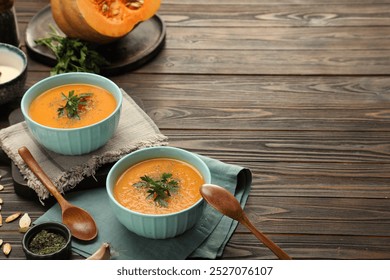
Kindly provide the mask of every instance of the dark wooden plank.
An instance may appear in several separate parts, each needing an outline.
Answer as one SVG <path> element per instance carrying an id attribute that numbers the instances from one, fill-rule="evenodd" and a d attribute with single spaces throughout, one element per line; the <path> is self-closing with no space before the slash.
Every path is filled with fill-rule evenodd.
<path id="1" fill-rule="evenodd" d="M 255 1 L 250 1 L 238 4 L 234 1 L 213 2 L 207 1 L 200 2 L 196 1 L 185 1 L 190 3 L 171 1 L 163 1 L 159 13 L 169 26 L 180 26 L 185 27 L 192 26 L 203 27 L 208 26 L 217 27 L 221 26 L 226 27 L 255 27 L 286 26 L 290 27 L 305 26 L 380 26 L 389 26 L 390 22 L 387 1 L 380 1 L 374 5 L 365 1 L 353 1 L 354 3 L 347 5 L 347 1 L 334 3 L 316 3 L 312 1 L 300 3 L 294 3 L 290 1 L 287 3 L 266 3 Z M 27 23 L 35 13 L 51 1 L 45 0 L 38 1 L 25 1 L 20 5 L 17 0 L 15 4 L 17 14 L 18 22 L 23 23 Z"/>
<path id="2" fill-rule="evenodd" d="M 209 49 L 232 50 L 243 50 L 242 55 L 245 55 L 245 50 L 321 50 L 325 51 L 330 50 L 389 50 L 390 33 L 389 28 L 367 27 L 358 28 L 352 27 L 322 27 L 313 28 L 299 27 L 295 28 L 281 27 L 264 28 L 254 27 L 238 27 L 233 28 L 213 27 L 205 27 L 200 30 L 196 27 L 178 27 L 170 26 L 167 35 L 166 49 L 177 49 L 202 50 Z"/>
<path id="3" fill-rule="evenodd" d="M 296 235 L 290 238 L 283 235 L 267 234 L 270 238 L 290 254 L 295 259 L 350 259 L 354 260 L 381 259 L 390 259 L 390 239 L 381 237 L 361 236 L 325 235 Z M 255 239 L 252 235 L 247 234 L 233 235 L 224 252 L 224 258 L 231 259 L 275 259 L 272 253 Z M 370 251 L 365 249 L 370 247 Z"/>
<path id="4" fill-rule="evenodd" d="M 277 2 L 279 5 L 294 4 L 308 5 L 325 4 L 347 4 L 351 5 L 358 4 L 369 4 L 367 3 L 376 4 L 381 4 L 390 3 L 390 0 L 344 0 L 340 1 L 340 0 L 283 0 L 274 1 L 276 0 L 262 0 L 260 4 L 271 4 L 275 5 Z M 217 3 L 221 5 L 225 5 L 238 4 L 237 0 L 221 0 L 217 1 L 203 0 L 164 0 L 162 4 L 183 4 L 187 5 L 206 4 L 215 4 Z M 243 5 L 259 5 L 259 0 L 241 0 L 239 3 Z"/>
<path id="5" fill-rule="evenodd" d="M 191 26 L 204 27 L 208 26 L 219 27 L 241 27 L 245 26 L 258 27 L 284 26 L 293 27 L 305 26 L 306 27 L 329 26 L 390 26 L 390 21 L 388 4 L 382 2 L 374 5 L 369 3 L 359 3 L 347 5 L 343 3 L 335 4 L 324 3 L 302 4 L 282 4 L 278 3 L 266 4 L 259 2 L 249 5 L 243 5 L 239 3 L 225 5 L 227 4 L 212 2 L 214 3 L 201 4 L 183 5 L 163 3 L 159 12 L 167 22 L 168 26 L 178 26 L 187 27 Z"/>
<path id="6" fill-rule="evenodd" d="M 251 50 L 242 51 L 236 50 L 174 50 L 165 49 L 157 56 L 155 60 L 138 71 L 140 73 L 191 74 L 212 74 L 210 75 L 235 73 L 237 75 L 382 75 L 390 72 L 390 59 L 388 54 L 389 50 L 375 50 L 371 51 L 355 50 L 350 51 L 324 50 L 291 51 L 281 50 L 272 51 L 268 50 L 261 51 Z"/>
<path id="7" fill-rule="evenodd" d="M 369 107 L 374 107 L 390 100 L 390 81 L 386 75 L 378 76 L 339 76 L 295 76 L 291 77 L 287 76 L 225 75 L 177 75 L 130 73 L 123 73 L 123 75 L 109 77 L 131 95 L 135 95 L 143 100 L 164 101 L 172 100 L 177 101 L 202 101 L 206 103 L 210 101 L 236 101 L 238 96 L 240 100 L 247 102 L 251 101 L 267 107 L 275 107 L 276 103 L 288 107 L 300 105 L 300 109 L 305 108 L 325 107 L 342 109 L 347 107 L 363 109 Z M 29 74 L 27 86 L 49 76 L 49 67 L 42 66 L 42 71 L 34 71 Z"/>
<path id="8" fill-rule="evenodd" d="M 389 210 L 390 204 L 390 199 L 383 199 L 333 198 L 293 197 L 265 197 L 252 195 L 249 199 L 245 209 L 248 213 L 249 218 L 260 228 L 265 232 L 293 234 L 320 234 L 331 235 L 336 233 L 343 235 L 352 235 L 383 236 L 390 238 L 390 214 Z"/>
<path id="9" fill-rule="evenodd" d="M 231 158 L 235 160 L 244 159 L 250 164 L 257 164 L 282 163 L 313 164 L 313 169 L 315 164 L 324 165 L 326 171 L 333 172 L 332 164 L 348 164 L 342 169 L 346 174 L 350 174 L 354 168 L 358 168 L 362 172 L 359 167 L 372 166 L 372 170 L 368 169 L 362 176 L 367 176 L 368 173 L 375 174 L 375 165 L 390 164 L 390 157 L 388 151 L 388 143 L 389 133 L 378 133 L 374 136 L 367 133 L 342 132 L 328 133 L 329 132 L 295 131 L 217 131 L 199 130 L 195 131 L 170 129 L 161 131 L 169 136 L 170 141 L 185 148 L 205 153 L 210 156 L 215 155 L 224 160 Z M 298 171 L 300 166 L 296 165 Z M 240 154 L 236 153 L 240 150 Z"/>
<path id="10" fill-rule="evenodd" d="M 295 51 L 283 50 L 263 50 L 265 51 L 251 50 L 242 51 L 236 50 L 174 50 L 164 49 L 153 61 L 141 68 L 135 71 L 136 73 L 149 74 L 189 74 L 196 75 L 200 74 L 221 75 L 228 75 L 234 71 L 237 75 L 327 75 L 339 76 L 343 75 L 347 76 L 352 75 L 383 75 L 390 72 L 390 59 L 388 54 L 389 50 L 374 50 L 370 51 L 358 50 L 354 50 L 346 52 L 339 50 L 317 50 L 311 51 L 299 50 Z M 30 67 L 31 71 L 48 71 L 42 65 L 31 60 Z"/>
<path id="11" fill-rule="evenodd" d="M 145 101 L 147 113 L 151 115 L 161 129 L 168 129 L 174 124 L 176 129 L 182 128 L 183 129 L 190 127 L 194 129 L 202 129 L 206 127 L 211 130 L 230 129 L 238 128 L 244 130 L 256 129 L 257 130 L 301 130 L 308 131 L 312 130 L 333 131 L 384 131 L 388 132 L 390 127 L 390 120 L 379 120 L 379 115 L 388 113 L 385 107 L 362 109 L 337 109 L 323 108 L 303 109 L 298 107 L 292 108 L 272 108 L 255 105 L 250 102 L 209 102 L 208 104 L 186 101 L 179 102 L 171 101 L 152 103 Z M 328 116 L 336 116 L 331 118 Z"/>

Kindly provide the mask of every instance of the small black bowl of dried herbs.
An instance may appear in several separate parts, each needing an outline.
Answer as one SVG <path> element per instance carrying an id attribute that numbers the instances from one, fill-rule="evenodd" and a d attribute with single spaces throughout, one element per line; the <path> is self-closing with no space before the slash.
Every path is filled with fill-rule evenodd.
<path id="1" fill-rule="evenodd" d="M 62 260 L 69 259 L 71 254 L 71 232 L 64 224 L 55 222 L 46 222 L 44 223 L 38 224 L 29 229 L 25 234 L 22 241 L 22 246 L 25 253 L 27 259 L 43 260 L 48 259 L 53 259 Z"/>

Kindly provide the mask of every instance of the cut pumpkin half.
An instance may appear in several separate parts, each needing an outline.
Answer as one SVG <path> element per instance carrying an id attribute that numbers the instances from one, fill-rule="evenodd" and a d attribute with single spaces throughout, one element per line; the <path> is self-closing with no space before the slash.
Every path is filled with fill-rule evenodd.
<path id="1" fill-rule="evenodd" d="M 78 38 L 83 40 L 101 44 L 109 43 L 125 36 L 139 23 L 147 20 L 156 14 L 160 6 L 160 0 L 51 0 L 51 4 L 52 14 L 55 22 L 65 35 L 71 38 Z"/>

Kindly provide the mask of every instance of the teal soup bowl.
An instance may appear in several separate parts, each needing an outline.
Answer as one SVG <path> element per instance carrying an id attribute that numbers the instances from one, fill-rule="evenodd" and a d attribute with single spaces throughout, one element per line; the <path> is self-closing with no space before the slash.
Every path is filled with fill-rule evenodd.
<path id="1" fill-rule="evenodd" d="M 56 75 L 44 79 L 36 83 L 25 92 L 21 101 L 21 110 L 29 130 L 36 140 L 40 144 L 50 151 L 65 155 L 80 155 L 89 153 L 105 145 L 114 134 L 118 126 L 121 111 L 122 101 L 122 94 L 120 88 L 112 81 L 102 76 L 96 74 L 80 72 L 75 72 Z M 102 120 L 92 124 L 76 128 L 54 128 L 38 123 L 31 118 L 29 112 L 30 106 L 33 100 L 48 90 L 53 88 L 71 84 L 87 84 L 103 88 L 112 94 L 116 101 L 116 105 L 115 109 L 112 113 Z"/>
<path id="2" fill-rule="evenodd" d="M 163 146 L 157 147 L 145 148 L 131 153 L 125 156 L 116 163 L 109 171 L 106 181 L 106 188 L 108 195 L 110 205 L 116 217 L 127 229 L 136 234 L 147 238 L 156 239 L 165 239 L 174 237 L 183 233 L 191 228 L 197 223 L 203 212 L 204 202 L 201 196 L 197 201 L 186 208 L 171 213 L 157 214 L 147 214 L 131 210 L 119 203 L 115 196 L 114 189 L 118 181 L 130 167 L 133 167 L 142 162 L 159 158 L 179 160 L 193 167 L 203 178 L 204 183 L 210 183 L 211 177 L 209 169 L 205 163 L 195 154 L 185 150 L 173 147 Z M 138 203 L 137 199 L 132 198 L 131 203 Z M 187 175 L 183 173 L 183 178 Z M 202 184 L 198 184 L 200 189 Z M 180 186 L 180 177 L 178 180 Z M 162 207 L 157 205 L 154 207 Z M 141 199 L 148 199 L 144 197 Z"/>

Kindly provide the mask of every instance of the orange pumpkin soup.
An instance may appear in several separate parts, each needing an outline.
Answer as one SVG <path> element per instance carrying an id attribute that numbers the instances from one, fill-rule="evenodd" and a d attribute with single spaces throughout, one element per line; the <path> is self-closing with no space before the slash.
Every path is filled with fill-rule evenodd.
<path id="1" fill-rule="evenodd" d="M 55 128 L 76 128 L 90 125 L 98 122 L 109 116 L 115 109 L 117 104 L 115 98 L 109 91 L 97 86 L 86 84 L 69 84 L 53 88 L 43 93 L 33 100 L 29 109 L 29 116 L 35 121 L 43 125 Z M 74 110 L 73 115 L 70 109 L 72 105 Z M 78 106 L 74 106 L 76 100 Z"/>
<path id="2" fill-rule="evenodd" d="M 148 214 L 167 214 L 177 212 L 185 209 L 196 203 L 201 197 L 199 189 L 204 182 L 202 175 L 192 166 L 182 161 L 166 158 L 157 158 L 141 162 L 127 169 L 120 177 L 116 183 L 114 189 L 114 197 L 120 204 L 129 209 L 138 212 Z M 165 203 L 161 204 L 156 199 L 158 195 L 154 191 L 147 187 L 145 187 L 146 183 L 141 179 L 146 177 L 156 182 L 157 180 L 160 184 L 163 179 L 166 174 L 166 181 L 169 185 L 173 182 L 177 182 L 177 188 L 169 191 L 169 195 L 166 195 Z"/>

